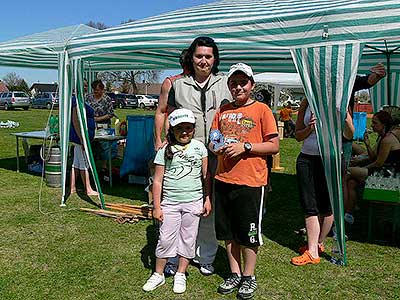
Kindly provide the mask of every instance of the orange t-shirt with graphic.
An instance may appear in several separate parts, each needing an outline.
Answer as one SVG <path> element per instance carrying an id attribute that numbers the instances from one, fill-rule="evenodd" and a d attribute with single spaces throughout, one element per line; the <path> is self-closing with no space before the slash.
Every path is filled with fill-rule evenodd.
<path id="1" fill-rule="evenodd" d="M 278 133 L 275 119 L 271 110 L 268 106 L 260 102 L 256 101 L 252 103 L 241 107 L 236 107 L 231 103 L 221 106 L 217 112 L 212 123 L 211 130 L 217 129 L 225 136 L 225 143 L 230 142 L 241 142 L 260 143 L 268 141 L 269 139 L 278 135 Z M 223 155 L 218 155 L 218 164 L 215 179 L 232 184 L 245 185 L 253 187 L 259 187 L 267 184 L 267 178 L 268 174 L 267 169 L 266 156 L 261 156 L 248 153 L 244 153 L 239 157 L 230 159 Z"/>

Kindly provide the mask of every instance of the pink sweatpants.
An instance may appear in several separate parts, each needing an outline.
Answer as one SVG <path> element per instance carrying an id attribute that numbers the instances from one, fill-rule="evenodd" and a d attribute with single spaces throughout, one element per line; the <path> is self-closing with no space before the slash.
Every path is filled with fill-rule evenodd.
<path id="1" fill-rule="evenodd" d="M 193 202 L 161 202 L 161 208 L 163 212 L 164 220 L 160 226 L 160 231 L 158 243 L 156 249 L 156 257 L 161 258 L 167 258 L 174 257 L 177 255 L 190 259 L 195 258 L 195 248 L 198 231 L 200 217 L 202 212 L 203 204 L 203 199 Z"/>

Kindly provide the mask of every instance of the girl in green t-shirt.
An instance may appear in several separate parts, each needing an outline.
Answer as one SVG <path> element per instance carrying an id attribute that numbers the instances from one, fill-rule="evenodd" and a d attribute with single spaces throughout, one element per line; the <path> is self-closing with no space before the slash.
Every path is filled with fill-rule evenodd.
<path id="1" fill-rule="evenodd" d="M 191 259 L 195 258 L 195 248 L 199 222 L 201 216 L 208 216 L 211 211 L 211 202 L 208 194 L 207 165 L 207 149 L 200 141 L 193 139 L 195 118 L 191 110 L 185 109 L 176 109 L 169 116 L 170 127 L 167 136 L 168 144 L 158 151 L 155 158 L 155 172 L 152 192 L 154 202 L 153 217 L 160 222 L 160 231 L 158 243 L 156 249 L 156 262 L 155 271 L 143 286 L 143 291 L 151 291 L 164 284 L 165 280 L 163 271 L 168 258 L 179 256 L 179 264 L 174 279 L 173 292 L 182 294 L 186 289 L 186 278 L 185 273 Z"/>

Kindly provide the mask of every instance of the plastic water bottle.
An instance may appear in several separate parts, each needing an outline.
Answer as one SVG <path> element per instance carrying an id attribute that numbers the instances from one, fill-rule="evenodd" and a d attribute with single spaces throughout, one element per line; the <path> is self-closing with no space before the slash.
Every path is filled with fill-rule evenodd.
<path id="1" fill-rule="evenodd" d="M 58 134 L 59 132 L 59 118 L 56 114 L 56 116 L 54 116 L 54 133 Z"/>
<path id="2" fill-rule="evenodd" d="M 49 133 L 52 134 L 57 134 L 59 133 L 58 116 L 52 115 L 50 117 L 48 127 L 49 125 Z"/>
<path id="3" fill-rule="evenodd" d="M 48 132 L 50 135 L 53 134 L 53 127 L 54 121 L 54 117 L 55 116 L 51 115 L 48 122 Z"/>

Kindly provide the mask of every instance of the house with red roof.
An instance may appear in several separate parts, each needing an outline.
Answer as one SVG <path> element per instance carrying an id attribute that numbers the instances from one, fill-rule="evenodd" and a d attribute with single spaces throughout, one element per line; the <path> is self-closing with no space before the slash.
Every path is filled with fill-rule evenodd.
<path id="1" fill-rule="evenodd" d="M 9 91 L 9 90 L 4 82 L 0 80 L 0 94 L 1 92 L 5 92 Z"/>

